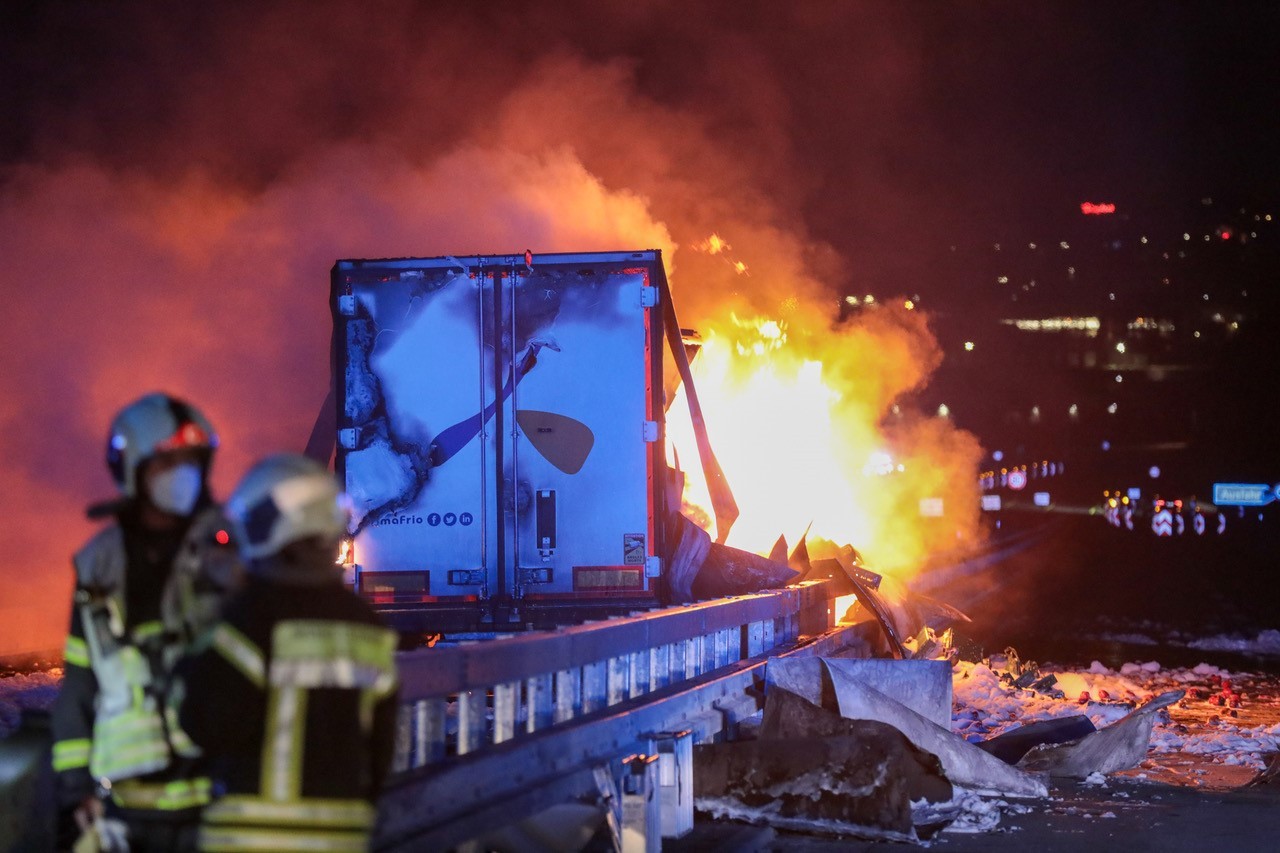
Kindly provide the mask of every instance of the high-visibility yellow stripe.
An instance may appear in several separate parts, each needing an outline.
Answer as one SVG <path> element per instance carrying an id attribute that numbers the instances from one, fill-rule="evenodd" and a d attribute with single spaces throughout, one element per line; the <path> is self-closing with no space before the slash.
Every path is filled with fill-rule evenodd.
<path id="1" fill-rule="evenodd" d="M 164 626 L 162 622 L 157 620 L 152 620 L 136 625 L 133 629 L 133 636 L 136 641 L 140 641 L 152 636 L 164 634 Z"/>
<path id="2" fill-rule="evenodd" d="M 53 744 L 52 755 L 52 765 L 54 770 L 60 772 L 66 770 L 88 767 L 91 753 L 92 745 L 89 738 L 59 741 Z"/>
<path id="3" fill-rule="evenodd" d="M 270 691 L 267 714 L 267 730 L 263 745 L 261 787 L 263 794 L 272 800 L 296 800 L 300 794 L 301 777 L 302 745 L 305 725 L 307 692 L 296 687 L 277 687 Z"/>
<path id="4" fill-rule="evenodd" d="M 207 777 L 197 777 L 189 780 L 176 780 L 165 783 L 146 783 L 129 780 L 117 783 L 112 789 L 112 798 L 120 807 L 172 811 L 198 807 L 210 801 L 211 783 Z"/>
<path id="5" fill-rule="evenodd" d="M 88 646 L 83 638 L 68 635 L 64 649 L 64 664 L 76 666 L 88 669 L 91 664 L 89 656 Z"/>
<path id="6" fill-rule="evenodd" d="M 198 848 L 203 851 L 248 851 L 252 853 L 256 851 L 336 851 L 340 853 L 363 853 L 367 850 L 368 840 L 366 833 L 326 832 L 307 831 L 303 829 L 288 831 L 281 829 L 217 828 L 205 825 L 199 829 Z"/>
<path id="7" fill-rule="evenodd" d="M 261 651 L 238 630 L 224 622 L 217 625 L 213 633 L 213 647 L 254 684 L 260 688 L 265 684 L 265 667 Z"/>
<path id="8" fill-rule="evenodd" d="M 99 719 L 94 730 L 90 768 L 94 776 L 112 778 L 135 776 L 164 767 L 169 761 L 169 747 L 164 735 L 164 727 L 158 713 L 145 709 L 133 709 L 114 717 Z"/>
<path id="9" fill-rule="evenodd" d="M 327 829 L 367 830 L 373 825 L 375 814 L 373 806 L 364 800 L 309 798 L 291 801 L 271 801 L 248 795 L 228 795 L 219 799 L 204 812 L 203 819 L 207 824 L 243 824 L 297 826 L 309 826 Z"/>
<path id="10" fill-rule="evenodd" d="M 273 630 L 272 639 L 273 670 L 276 662 L 337 663 L 359 670 L 368 670 L 374 673 L 394 673 L 394 654 L 397 642 L 396 633 L 380 626 L 324 620 L 287 620 L 277 624 Z M 364 684 L 346 684 L 337 686 L 367 686 Z"/>

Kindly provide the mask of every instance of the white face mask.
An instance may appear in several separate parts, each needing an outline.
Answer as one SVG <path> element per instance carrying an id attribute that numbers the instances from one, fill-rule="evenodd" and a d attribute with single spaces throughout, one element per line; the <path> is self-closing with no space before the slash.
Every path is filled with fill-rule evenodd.
<path id="1" fill-rule="evenodd" d="M 202 476 L 201 467 L 195 463 L 186 462 L 152 475 L 148 479 L 148 493 L 153 504 L 158 508 L 171 514 L 183 516 L 189 515 L 195 507 L 202 491 Z"/>

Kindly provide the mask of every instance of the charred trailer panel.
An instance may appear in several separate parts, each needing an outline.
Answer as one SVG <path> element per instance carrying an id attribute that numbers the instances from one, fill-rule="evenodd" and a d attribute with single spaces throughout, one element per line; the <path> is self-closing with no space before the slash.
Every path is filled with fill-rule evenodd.
<path id="1" fill-rule="evenodd" d="M 514 255 L 338 261 L 331 274 L 338 429 L 336 470 L 354 504 L 352 559 L 359 589 L 404 629 L 465 631 L 559 624 L 654 604 L 664 550 L 662 316 L 657 294 L 666 287 L 659 251 L 584 254 Z"/>

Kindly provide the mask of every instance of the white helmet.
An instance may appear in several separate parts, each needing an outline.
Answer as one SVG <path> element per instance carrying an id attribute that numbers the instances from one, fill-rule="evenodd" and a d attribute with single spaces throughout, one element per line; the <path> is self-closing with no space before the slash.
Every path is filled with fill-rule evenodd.
<path id="1" fill-rule="evenodd" d="M 292 453 L 280 453 L 265 458 L 248 471 L 227 501 L 225 510 L 236 529 L 236 538 L 245 559 L 249 560 L 272 556 L 291 543 L 313 537 L 337 540 L 347 532 L 349 504 L 334 478 L 322 465 L 307 457 Z"/>
<path id="2" fill-rule="evenodd" d="M 129 404 L 116 415 L 111 425 L 106 454 L 107 465 L 121 493 L 130 498 L 138 496 L 137 472 L 140 465 L 160 453 L 177 450 L 192 449 L 205 452 L 205 468 L 218 442 L 213 426 L 198 409 L 182 400 L 163 393 L 151 393 Z"/>

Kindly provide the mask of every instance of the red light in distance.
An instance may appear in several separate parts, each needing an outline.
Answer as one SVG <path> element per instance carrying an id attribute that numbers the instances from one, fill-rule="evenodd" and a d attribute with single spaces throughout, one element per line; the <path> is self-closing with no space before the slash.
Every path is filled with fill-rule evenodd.
<path id="1" fill-rule="evenodd" d="M 1111 214 L 1115 212 L 1116 208 L 1115 203 L 1097 203 L 1085 202 L 1080 205 L 1082 213 L 1086 215 L 1098 215 Z"/>

